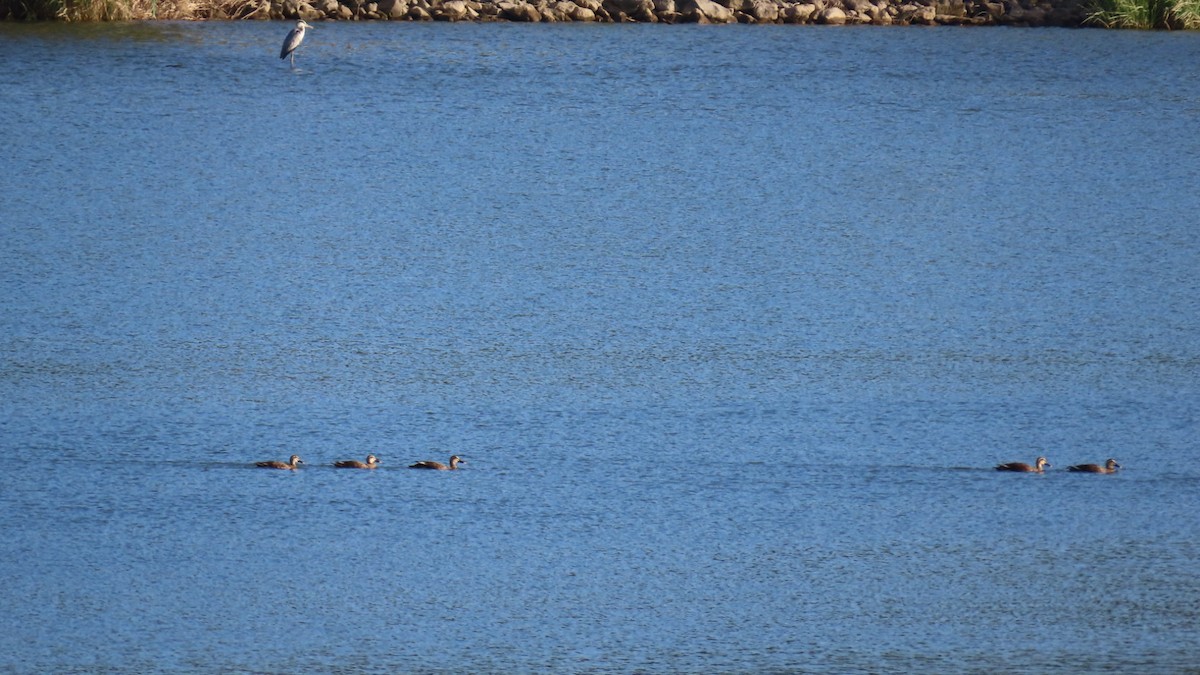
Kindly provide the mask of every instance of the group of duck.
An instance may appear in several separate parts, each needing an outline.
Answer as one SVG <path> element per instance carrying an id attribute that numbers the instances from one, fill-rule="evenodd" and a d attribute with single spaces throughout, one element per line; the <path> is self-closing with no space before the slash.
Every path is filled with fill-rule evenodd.
<path id="1" fill-rule="evenodd" d="M 460 464 L 467 463 L 461 457 L 454 455 L 449 458 L 448 464 L 435 461 L 419 461 L 407 467 L 414 469 L 443 470 L 457 470 Z M 375 469 L 381 462 L 374 454 L 368 454 L 366 461 L 350 460 L 340 460 L 333 463 L 334 468 L 359 469 Z M 290 470 L 296 470 L 300 465 L 306 463 L 297 455 L 292 455 L 287 463 L 278 460 L 256 462 L 255 466 L 260 468 Z"/>
<path id="2" fill-rule="evenodd" d="M 1043 473 L 1045 468 L 1053 466 L 1043 457 L 1038 457 L 1033 465 L 1021 462 L 1014 462 L 1006 463 L 995 466 L 996 470 L 1001 471 Z M 1068 466 L 1068 471 L 1075 472 L 1106 474 L 1116 473 L 1121 467 L 1114 459 L 1108 458 L 1104 465 L 1094 464 L 1084 464 Z"/>
<path id="3" fill-rule="evenodd" d="M 997 471 L 1044 473 L 1044 469 L 1052 466 L 1045 457 L 1038 457 L 1033 465 L 1022 462 L 1013 462 L 1001 464 L 994 467 Z M 1108 474 L 1116 473 L 1121 467 L 1115 459 L 1109 458 L 1104 465 L 1094 464 L 1082 464 L 1068 466 L 1068 471 L 1073 472 Z M 407 467 L 414 469 L 443 470 L 457 470 L 460 464 L 467 463 L 461 457 L 454 455 L 449 458 L 448 464 L 435 461 L 419 461 Z M 364 469 L 374 469 L 381 463 L 375 455 L 371 454 L 366 457 L 366 461 L 350 460 L 334 461 L 334 468 Z M 298 455 L 292 455 L 287 463 L 275 460 L 258 462 L 254 465 L 261 468 L 291 470 L 296 470 L 303 461 Z"/>

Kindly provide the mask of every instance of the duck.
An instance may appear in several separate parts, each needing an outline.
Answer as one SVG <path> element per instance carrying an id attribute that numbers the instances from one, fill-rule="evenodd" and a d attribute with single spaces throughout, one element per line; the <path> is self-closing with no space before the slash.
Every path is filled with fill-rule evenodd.
<path id="1" fill-rule="evenodd" d="M 457 470 L 460 463 L 467 463 L 463 459 L 456 455 L 449 457 L 449 465 L 434 461 L 419 461 L 409 466 L 409 468 L 416 469 L 447 470 Z"/>
<path id="2" fill-rule="evenodd" d="M 1114 459 L 1108 458 L 1103 466 L 1095 464 L 1085 464 L 1068 466 L 1068 470 L 1072 472 L 1099 473 L 1104 474 L 1114 473 L 1122 466 Z"/>
<path id="3" fill-rule="evenodd" d="M 299 464 L 304 464 L 303 460 L 297 455 L 292 455 L 287 463 L 275 460 L 256 462 L 254 466 L 261 468 L 279 469 L 288 470 L 296 470 Z"/>
<path id="4" fill-rule="evenodd" d="M 375 469 L 380 462 L 377 457 L 371 454 L 366 457 L 366 463 L 355 460 L 347 460 L 337 461 L 333 464 L 336 468 Z"/>
<path id="5" fill-rule="evenodd" d="M 1043 473 L 1043 468 L 1053 466 L 1047 462 L 1046 457 L 1038 457 L 1034 466 L 1021 462 L 1014 462 L 1006 463 L 995 466 L 995 470 L 1002 471 Z"/>

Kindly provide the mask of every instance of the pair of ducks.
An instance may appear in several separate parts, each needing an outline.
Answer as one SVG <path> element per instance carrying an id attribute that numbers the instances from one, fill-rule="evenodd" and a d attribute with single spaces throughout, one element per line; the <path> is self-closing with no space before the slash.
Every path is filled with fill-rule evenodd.
<path id="1" fill-rule="evenodd" d="M 445 464 L 435 461 L 419 461 L 409 466 L 409 468 L 439 470 L 457 470 L 459 463 L 466 463 L 460 456 L 454 455 L 449 458 L 449 464 Z M 366 469 L 374 469 L 381 463 L 375 455 L 371 454 L 366 457 L 366 462 L 355 460 L 343 460 L 334 462 L 334 467 L 339 468 Z M 295 470 L 305 462 L 297 455 L 292 455 L 288 462 L 270 461 L 257 462 L 255 465 L 260 468 Z"/>
<path id="2" fill-rule="evenodd" d="M 1038 457 L 1034 466 L 1021 462 L 1014 462 L 997 465 L 995 469 L 999 471 L 1028 472 L 1043 473 L 1045 467 L 1051 466 L 1044 457 Z M 1096 464 L 1082 464 L 1069 466 L 1068 470 L 1072 472 L 1078 472 L 1108 474 L 1114 473 L 1121 467 L 1114 459 L 1109 458 L 1103 466 Z"/>

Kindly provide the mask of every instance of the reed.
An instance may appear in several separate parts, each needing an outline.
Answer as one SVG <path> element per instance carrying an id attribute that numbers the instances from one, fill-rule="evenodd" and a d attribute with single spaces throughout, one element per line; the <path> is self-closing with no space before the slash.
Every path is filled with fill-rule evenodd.
<path id="1" fill-rule="evenodd" d="M 1200 0 L 1095 0 L 1086 22 L 1108 28 L 1179 30 L 1200 30 Z"/>
<path id="2" fill-rule="evenodd" d="M 73 22 L 93 22 L 161 19 L 239 19 L 248 17 L 260 8 L 257 0 L 0 0 L 0 17 L 31 21 L 50 20 Z"/>

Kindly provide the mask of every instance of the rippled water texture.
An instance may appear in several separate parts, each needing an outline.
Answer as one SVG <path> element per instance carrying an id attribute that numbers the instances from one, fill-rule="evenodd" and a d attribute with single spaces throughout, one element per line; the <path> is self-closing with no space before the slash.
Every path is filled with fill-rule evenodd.
<path id="1" fill-rule="evenodd" d="M 0 670 L 16 672 L 1185 672 L 1200 664 L 1200 476 L 1196 443 L 1200 354 L 1200 35 L 1077 30 L 320 23 L 290 65 L 276 58 L 287 25 L 270 23 L 146 24 L 94 26 L 0 25 L 0 195 Z M 1054 466 L 1044 475 L 995 473 L 991 466 L 1046 455 Z M 1113 476 L 1068 474 L 1066 466 L 1113 457 L 1125 467 Z M 408 471 L 410 461 L 465 456 L 461 472 Z M 376 471 L 334 470 L 333 460 L 380 456 Z M 296 453 L 307 463 L 294 473 L 252 467 Z"/>

